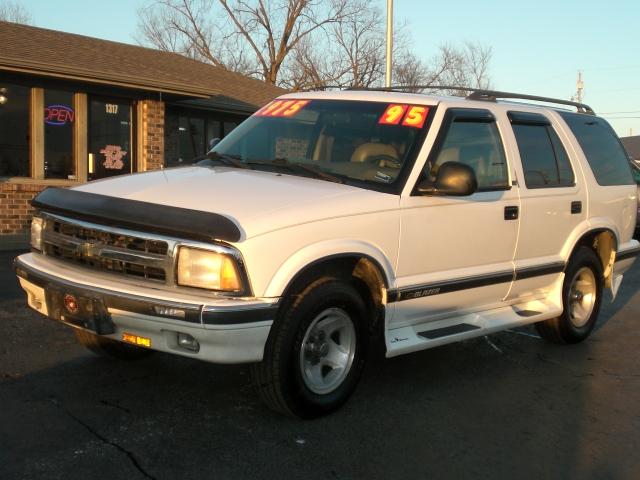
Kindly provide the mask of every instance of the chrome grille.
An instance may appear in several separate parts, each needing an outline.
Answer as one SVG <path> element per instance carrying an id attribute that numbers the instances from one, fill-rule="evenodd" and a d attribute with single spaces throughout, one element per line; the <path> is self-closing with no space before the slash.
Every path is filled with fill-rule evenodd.
<path id="1" fill-rule="evenodd" d="M 43 253 L 48 256 L 75 263 L 84 267 L 116 274 L 158 282 L 166 283 L 172 272 L 172 260 L 169 254 L 169 245 L 166 241 L 139 236 L 134 233 L 94 225 L 50 215 L 46 215 L 42 239 Z"/>

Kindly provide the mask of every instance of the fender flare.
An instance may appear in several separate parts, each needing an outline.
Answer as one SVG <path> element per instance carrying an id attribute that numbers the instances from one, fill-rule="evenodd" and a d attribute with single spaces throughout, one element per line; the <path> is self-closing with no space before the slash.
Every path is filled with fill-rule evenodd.
<path id="1" fill-rule="evenodd" d="M 308 245 L 294 253 L 283 262 L 269 282 L 264 295 L 266 297 L 280 297 L 301 272 L 312 266 L 325 261 L 341 257 L 360 256 L 368 259 L 377 266 L 385 282 L 385 288 L 391 288 L 395 283 L 394 269 L 387 256 L 377 247 L 366 242 L 355 240 L 329 240 Z"/>
<path id="2" fill-rule="evenodd" d="M 594 217 L 590 219 L 586 219 L 575 228 L 569 237 L 562 250 L 562 256 L 565 262 L 568 262 L 577 245 L 580 243 L 585 236 L 595 233 L 600 233 L 605 231 L 609 231 L 613 234 L 615 241 L 615 249 L 617 250 L 620 243 L 620 234 L 615 224 L 605 217 Z"/>

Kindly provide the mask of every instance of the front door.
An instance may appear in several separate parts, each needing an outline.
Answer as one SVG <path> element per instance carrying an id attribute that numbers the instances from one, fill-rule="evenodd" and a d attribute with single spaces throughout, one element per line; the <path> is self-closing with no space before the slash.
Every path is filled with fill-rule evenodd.
<path id="1" fill-rule="evenodd" d="M 411 195 L 401 198 L 402 215 L 400 249 L 397 271 L 398 301 L 389 327 L 394 328 L 424 323 L 453 315 L 499 306 L 508 293 L 513 277 L 513 259 L 518 235 L 520 202 L 517 188 L 512 187 L 509 166 L 495 117 L 486 109 L 450 109 L 444 116 L 443 125 L 420 178 L 434 177 L 440 165 L 452 161 L 467 164 L 474 169 L 478 182 L 478 192 L 466 197 L 430 196 Z"/>
<path id="2" fill-rule="evenodd" d="M 133 171 L 132 112 L 131 102 L 98 98 L 92 98 L 89 103 L 88 162 L 88 179 L 93 180 L 128 173 Z"/>

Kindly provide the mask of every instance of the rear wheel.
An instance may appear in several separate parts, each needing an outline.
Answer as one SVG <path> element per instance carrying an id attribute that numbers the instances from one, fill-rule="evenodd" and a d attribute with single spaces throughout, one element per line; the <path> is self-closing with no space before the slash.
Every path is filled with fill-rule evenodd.
<path id="1" fill-rule="evenodd" d="M 254 383 L 262 400 L 272 409 L 286 415 L 304 418 L 315 418 L 329 413 L 340 407 L 354 391 L 364 366 L 368 343 L 366 324 L 366 306 L 355 288 L 345 281 L 330 277 L 324 277 L 311 284 L 286 306 L 275 323 L 266 346 L 263 361 L 251 368 Z"/>
<path id="2" fill-rule="evenodd" d="M 88 331 L 79 329 L 74 329 L 75 336 L 79 343 L 98 355 L 107 356 L 121 360 L 138 360 L 146 357 L 154 353 L 153 350 L 126 344 L 109 338 L 103 337 Z"/>
<path id="3" fill-rule="evenodd" d="M 572 257 L 566 270 L 562 293 L 564 309 L 562 314 L 556 318 L 537 323 L 536 328 L 539 334 L 545 339 L 551 342 L 565 344 L 581 342 L 590 335 L 596 323 L 600 307 L 603 287 L 603 275 L 601 261 L 592 249 L 585 247 L 580 247 Z"/>

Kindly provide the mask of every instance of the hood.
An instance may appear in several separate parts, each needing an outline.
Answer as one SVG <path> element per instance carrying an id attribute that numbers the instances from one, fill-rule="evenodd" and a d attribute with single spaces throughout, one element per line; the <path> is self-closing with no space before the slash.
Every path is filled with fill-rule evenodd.
<path id="1" fill-rule="evenodd" d="M 238 225 L 242 233 L 242 240 L 273 231 L 305 223 L 326 219 L 394 209 L 398 208 L 399 202 L 398 196 L 312 178 L 301 177 L 278 173 L 223 167 L 183 167 L 123 176 L 93 182 L 74 188 L 74 190 L 219 214 L 228 217 Z"/>

